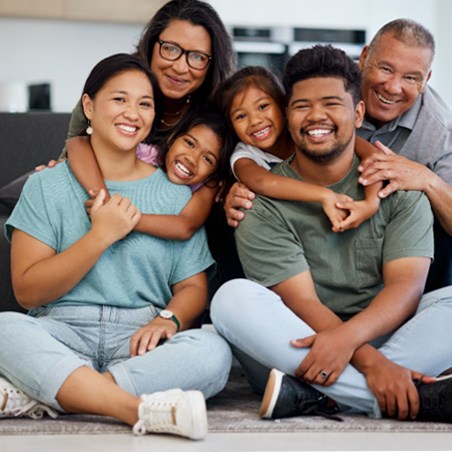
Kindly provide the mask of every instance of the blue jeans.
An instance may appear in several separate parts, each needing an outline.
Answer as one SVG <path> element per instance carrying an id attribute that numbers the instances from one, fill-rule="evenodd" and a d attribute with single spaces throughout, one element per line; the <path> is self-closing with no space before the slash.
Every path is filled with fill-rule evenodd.
<path id="1" fill-rule="evenodd" d="M 262 393 L 270 368 L 277 368 L 291 376 L 310 350 L 294 348 L 289 344 L 290 340 L 305 337 L 313 334 L 313 330 L 287 307 L 276 293 L 256 283 L 243 279 L 236 279 L 226 283 L 216 292 L 211 305 L 211 318 L 216 329 L 230 344 L 255 390 Z M 389 337 L 384 339 L 377 347 L 388 359 L 400 365 L 434 377 L 452 365 L 452 285 L 424 295 L 414 316 Z M 374 417 L 382 417 L 376 399 L 367 386 L 365 377 L 352 366 L 348 365 L 337 381 L 329 387 L 312 385 L 317 389 L 352 411 L 366 413 Z"/>
<path id="2" fill-rule="evenodd" d="M 229 374 L 232 357 L 228 344 L 216 333 L 199 329 L 188 330 L 178 333 L 155 349 L 141 356 L 130 357 L 129 345 L 130 337 L 141 327 L 145 325 L 157 315 L 159 310 L 154 307 L 131 309 L 103 306 L 46 306 L 38 310 L 35 316 L 12 312 L 0 313 L 0 374 L 33 398 L 62 411 L 55 398 L 61 386 L 71 373 L 81 366 L 88 366 L 100 372 L 111 372 L 118 386 L 136 396 L 174 388 L 202 391 L 206 398 L 213 396 L 225 386 Z"/>

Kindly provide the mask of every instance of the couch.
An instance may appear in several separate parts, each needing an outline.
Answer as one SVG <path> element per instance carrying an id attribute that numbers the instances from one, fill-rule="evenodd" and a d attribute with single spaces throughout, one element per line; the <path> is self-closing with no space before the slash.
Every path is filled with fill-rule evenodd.
<path id="1" fill-rule="evenodd" d="M 3 227 L 14 205 L 16 197 L 24 183 L 25 177 L 17 181 L 19 177 L 34 170 L 37 165 L 44 164 L 60 155 L 66 137 L 70 117 L 69 113 L 38 112 L 24 113 L 0 113 L 0 225 L 1 229 L 0 236 L 0 311 L 11 310 L 22 310 L 15 300 L 11 286 L 10 269 L 10 247 L 3 234 Z"/>

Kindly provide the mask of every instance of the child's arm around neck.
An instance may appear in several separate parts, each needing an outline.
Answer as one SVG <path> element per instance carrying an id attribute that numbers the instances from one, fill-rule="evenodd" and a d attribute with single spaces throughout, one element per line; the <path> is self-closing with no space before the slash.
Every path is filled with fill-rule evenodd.
<path id="1" fill-rule="evenodd" d="M 211 187 L 204 185 L 193 193 L 192 197 L 181 212 L 177 215 L 143 214 L 135 230 L 144 233 L 171 240 L 189 240 L 197 230 L 203 226 L 210 213 L 214 199 L 219 189 L 219 186 Z"/>

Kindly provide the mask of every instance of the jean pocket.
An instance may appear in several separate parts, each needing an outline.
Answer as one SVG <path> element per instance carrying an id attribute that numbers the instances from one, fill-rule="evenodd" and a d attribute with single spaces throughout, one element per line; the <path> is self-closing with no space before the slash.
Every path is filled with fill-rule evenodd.
<path id="1" fill-rule="evenodd" d="M 35 308 L 33 308 L 27 313 L 31 316 L 37 318 L 41 317 L 46 316 L 52 311 L 53 307 L 54 306 L 49 305 L 45 305 Z"/>

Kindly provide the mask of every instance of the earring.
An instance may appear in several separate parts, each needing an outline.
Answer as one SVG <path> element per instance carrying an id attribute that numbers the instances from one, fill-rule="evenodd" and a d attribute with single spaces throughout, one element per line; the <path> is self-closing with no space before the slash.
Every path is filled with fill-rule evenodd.
<path id="1" fill-rule="evenodd" d="M 91 136 L 93 132 L 93 128 L 92 128 L 90 123 L 88 123 L 88 127 L 86 129 L 86 134 L 90 136 L 90 134 Z"/>

